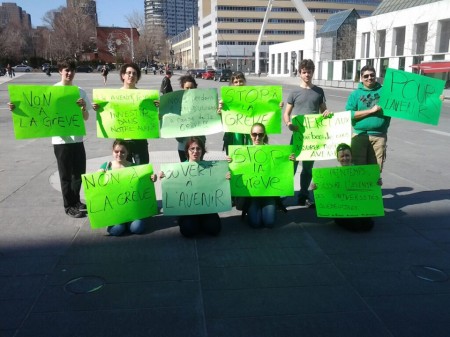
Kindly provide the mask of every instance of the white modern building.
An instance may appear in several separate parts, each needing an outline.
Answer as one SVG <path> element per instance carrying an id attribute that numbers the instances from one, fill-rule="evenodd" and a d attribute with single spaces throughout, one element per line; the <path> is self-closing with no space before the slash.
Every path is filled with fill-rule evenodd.
<path id="1" fill-rule="evenodd" d="M 383 77 L 387 67 L 413 72 L 420 72 L 433 77 L 449 80 L 450 64 L 450 0 L 384 0 L 371 16 L 357 20 L 356 45 L 355 57 L 351 60 L 328 60 L 320 59 L 324 47 L 320 38 L 316 40 L 315 49 L 311 50 L 306 47 L 312 44 L 305 39 L 269 46 L 269 76 L 292 76 L 292 64 L 303 58 L 312 58 L 316 64 L 315 80 L 332 81 L 350 81 L 359 80 L 359 71 L 365 64 L 372 64 L 376 68 L 378 76 Z M 352 74 L 345 74 L 346 65 L 352 62 Z"/>

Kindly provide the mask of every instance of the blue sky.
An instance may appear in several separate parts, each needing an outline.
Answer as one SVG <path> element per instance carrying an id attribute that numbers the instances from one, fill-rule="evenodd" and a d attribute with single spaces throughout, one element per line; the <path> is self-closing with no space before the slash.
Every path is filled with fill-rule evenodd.
<path id="1" fill-rule="evenodd" d="M 125 16 L 130 15 L 135 11 L 144 12 L 144 0 L 121 0 L 117 1 L 105 0 L 97 0 L 97 11 L 99 23 L 100 26 L 106 26 L 127 27 L 128 25 Z M 42 18 L 48 10 L 57 9 L 62 6 L 66 7 L 67 1 L 65 0 L 7 0 L 9 1 L 4 0 L 3 2 L 14 2 L 29 14 L 31 15 L 32 27 L 43 25 Z"/>

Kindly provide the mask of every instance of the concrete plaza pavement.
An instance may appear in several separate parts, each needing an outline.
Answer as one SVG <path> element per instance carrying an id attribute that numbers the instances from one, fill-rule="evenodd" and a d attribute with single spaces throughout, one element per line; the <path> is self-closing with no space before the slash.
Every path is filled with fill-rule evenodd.
<path id="1" fill-rule="evenodd" d="M 236 210 L 221 214 L 223 229 L 218 237 L 200 236 L 194 239 L 184 239 L 180 234 L 173 217 L 155 216 L 145 234 L 111 238 L 102 230 L 91 230 L 88 219 L 74 219 L 64 215 L 60 193 L 57 189 L 56 163 L 49 139 L 15 140 L 10 114 L 3 108 L 7 99 L 6 84 L 0 81 L 0 134 L 1 144 L 0 183 L 0 337 L 100 337 L 104 336 L 201 337 L 267 337 L 326 336 L 399 337 L 448 336 L 450 329 L 450 222 L 450 194 L 448 145 L 450 133 L 449 104 L 445 103 L 439 127 L 433 128 L 416 123 L 396 122 L 390 128 L 388 159 L 383 175 L 383 191 L 386 216 L 375 219 L 375 229 L 367 233 L 348 232 L 334 225 L 330 219 L 317 218 L 313 209 L 296 207 L 294 198 L 287 198 L 288 213 L 279 213 L 275 229 L 253 230 L 245 224 Z M 89 171 L 97 170 L 99 163 L 109 158 L 111 141 L 96 138 L 94 117 L 88 121 L 85 142 Z M 159 164 L 177 158 L 175 141 L 149 140 L 150 159 L 157 171 Z M 220 135 L 207 136 L 211 158 L 223 158 Z M 279 83 L 296 85 L 296 79 L 280 79 Z M 289 137 L 284 129 L 284 136 L 273 139 L 280 144 Z M 89 82 L 88 75 L 77 74 L 77 80 Z M 21 76 L 8 83 L 19 83 Z M 335 165 L 329 162 L 316 165 Z M 297 191 L 299 177 L 295 178 Z"/>

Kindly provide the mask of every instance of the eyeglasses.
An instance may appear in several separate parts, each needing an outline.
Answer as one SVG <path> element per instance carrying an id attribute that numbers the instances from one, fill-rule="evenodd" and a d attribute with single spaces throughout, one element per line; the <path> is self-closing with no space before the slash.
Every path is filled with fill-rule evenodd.
<path id="1" fill-rule="evenodd" d="M 125 72 L 125 74 L 129 76 L 134 75 L 132 76 L 137 76 L 137 72 L 133 72 L 129 71 L 130 72 Z"/>
<path id="2" fill-rule="evenodd" d="M 202 151 L 202 148 L 200 147 L 194 147 L 187 149 L 191 152 L 193 152 L 198 151 L 198 152 Z"/>
<path id="3" fill-rule="evenodd" d="M 363 78 L 366 79 L 370 77 L 371 78 L 375 78 L 375 73 L 369 73 L 371 74 L 367 74 L 363 75 Z"/>
<path id="4" fill-rule="evenodd" d="M 263 138 L 265 135 L 265 133 L 251 133 L 251 136 L 255 138 L 260 137 L 258 138 Z"/>

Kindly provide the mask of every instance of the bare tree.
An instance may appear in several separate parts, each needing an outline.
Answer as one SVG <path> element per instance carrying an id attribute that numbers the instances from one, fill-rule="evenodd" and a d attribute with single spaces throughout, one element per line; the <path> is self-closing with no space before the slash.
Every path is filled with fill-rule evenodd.
<path id="1" fill-rule="evenodd" d="M 82 53 L 84 52 L 93 50 L 96 33 L 95 27 L 95 23 L 90 16 L 83 12 L 82 8 L 76 7 L 66 8 L 62 7 L 57 11 L 51 11 L 46 13 L 43 20 L 50 25 L 52 32 L 50 35 L 50 41 L 51 54 L 57 59 L 61 59 L 71 57 L 79 58 Z"/>
<path id="2" fill-rule="evenodd" d="M 148 63 L 160 58 L 160 56 L 164 54 L 166 42 L 165 44 L 166 37 L 163 28 L 163 27 L 152 25 L 153 26 L 146 25 L 144 14 L 136 11 L 126 17 L 127 20 L 131 27 L 136 28 L 140 34 L 139 43 L 133 47 L 135 47 L 135 55 L 136 59 Z"/>

